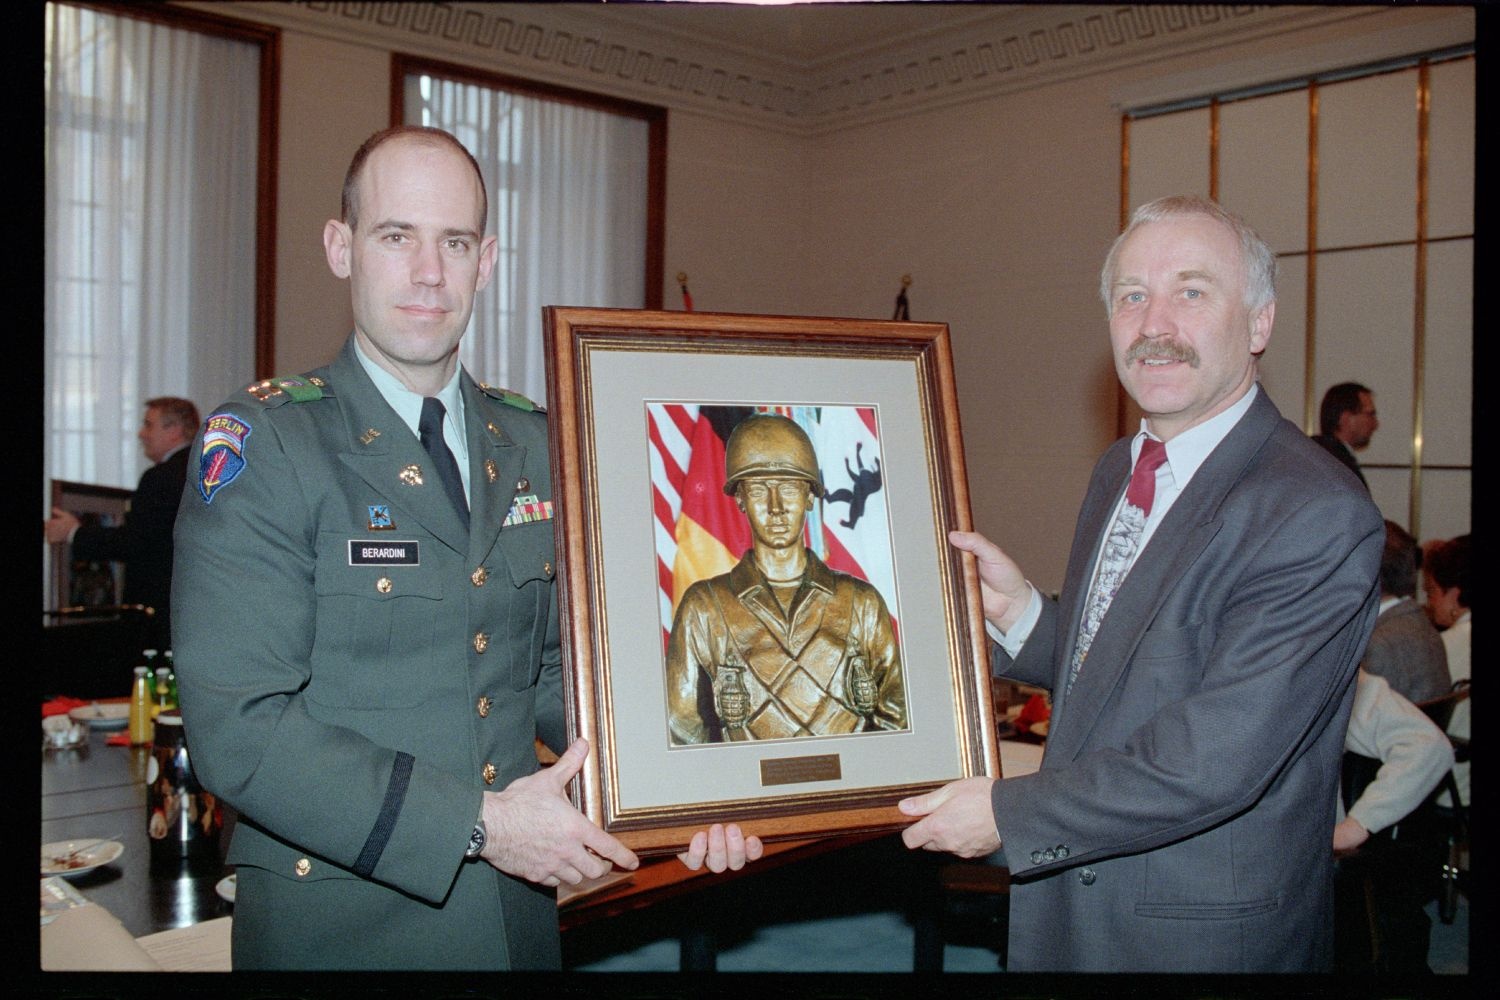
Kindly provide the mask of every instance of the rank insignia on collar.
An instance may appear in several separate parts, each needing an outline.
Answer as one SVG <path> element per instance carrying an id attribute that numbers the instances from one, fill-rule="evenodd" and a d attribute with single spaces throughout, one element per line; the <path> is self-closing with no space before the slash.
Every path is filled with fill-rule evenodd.
<path id="1" fill-rule="evenodd" d="M 395 526 L 388 504 L 369 504 L 368 509 L 368 529 L 372 531 L 394 530 Z"/>
<path id="2" fill-rule="evenodd" d="M 218 490 L 229 484 L 243 471 L 247 464 L 243 453 L 245 441 L 252 429 L 249 423 L 230 413 L 218 413 L 209 417 L 205 424 L 203 443 L 199 466 L 199 491 L 206 503 L 211 503 Z"/>
<path id="3" fill-rule="evenodd" d="M 535 494 L 516 497 L 503 522 L 501 527 L 552 519 L 554 515 L 553 500 L 541 501 Z"/>
<path id="4" fill-rule="evenodd" d="M 420 466 L 413 464 L 402 467 L 398 477 L 403 484 L 411 486 L 418 486 L 423 485 L 424 481 L 423 475 Z"/>

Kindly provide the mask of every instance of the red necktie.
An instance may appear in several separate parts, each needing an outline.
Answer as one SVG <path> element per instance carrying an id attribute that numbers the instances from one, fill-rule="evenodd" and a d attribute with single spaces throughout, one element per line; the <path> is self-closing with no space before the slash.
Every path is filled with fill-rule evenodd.
<path id="1" fill-rule="evenodd" d="M 1154 499 L 1156 480 L 1156 471 L 1166 460 L 1165 446 L 1163 442 L 1148 437 L 1144 440 L 1126 492 L 1126 500 L 1147 514 L 1150 513 Z"/>

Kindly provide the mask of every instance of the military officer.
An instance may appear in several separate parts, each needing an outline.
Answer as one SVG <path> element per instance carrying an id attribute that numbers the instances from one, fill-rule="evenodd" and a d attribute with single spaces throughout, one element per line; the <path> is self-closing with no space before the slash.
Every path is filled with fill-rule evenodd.
<path id="1" fill-rule="evenodd" d="M 313 373 L 257 383 L 210 415 L 193 451 L 177 534 L 173 637 L 187 737 L 198 776 L 241 814 L 228 857 L 239 873 L 232 943 L 234 968 L 556 968 L 560 960 L 554 887 L 637 865 L 635 855 L 572 808 L 565 790 L 589 749 L 580 739 L 550 769 L 538 770 L 534 738 L 562 750 L 564 739 L 546 419 L 523 397 L 477 384 L 457 362 L 458 343 L 496 258 L 496 239 L 482 235 L 487 203 L 479 167 L 453 136 L 435 129 L 401 127 L 373 135 L 357 152 L 346 176 L 341 217 L 325 224 L 328 266 L 350 282 L 355 329 L 336 360 Z M 718 825 L 697 835 L 682 860 L 691 867 L 738 867 L 761 852 L 759 841 Z"/>
<path id="2" fill-rule="evenodd" d="M 733 496 L 752 527 L 753 546 L 730 572 L 694 583 L 680 601 L 669 640 L 667 665 L 670 737 L 678 744 L 843 734 L 906 728 L 905 695 L 900 656 L 887 609 L 878 591 L 865 581 L 827 567 L 803 542 L 803 526 L 811 501 L 823 493 L 815 452 L 807 435 L 792 419 L 762 412 L 739 422 L 726 443 L 726 494 Z"/>

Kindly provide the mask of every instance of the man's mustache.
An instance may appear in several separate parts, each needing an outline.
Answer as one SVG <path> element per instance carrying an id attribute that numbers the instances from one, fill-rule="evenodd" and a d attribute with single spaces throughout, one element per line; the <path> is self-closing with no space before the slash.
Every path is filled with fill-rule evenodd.
<path id="1" fill-rule="evenodd" d="M 1191 347 L 1172 340 L 1158 338 L 1154 339 L 1140 337 L 1127 349 L 1124 358 L 1127 364 L 1135 361 L 1151 359 L 1159 359 L 1184 362 L 1195 368 L 1199 365 L 1198 355 Z"/>

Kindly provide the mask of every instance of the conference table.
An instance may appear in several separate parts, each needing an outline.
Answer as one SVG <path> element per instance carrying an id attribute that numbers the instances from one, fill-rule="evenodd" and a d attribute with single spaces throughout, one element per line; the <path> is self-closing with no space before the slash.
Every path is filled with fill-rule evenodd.
<path id="1" fill-rule="evenodd" d="M 232 871 L 222 864 L 222 853 L 202 860 L 152 856 L 152 842 L 147 832 L 146 779 L 151 748 L 107 745 L 110 732 L 94 729 L 78 746 L 41 750 L 41 843 L 103 839 L 119 842 L 124 848 L 117 861 L 69 878 L 71 885 L 90 901 L 106 908 L 136 938 L 232 914 L 232 907 L 215 888 Z"/>
<path id="2" fill-rule="evenodd" d="M 104 839 L 118 842 L 123 848 L 118 860 L 67 879 L 77 894 L 111 914 L 130 936 L 137 939 L 233 916 L 233 905 L 221 893 L 232 870 L 222 860 L 233 827 L 227 822 L 217 855 L 195 859 L 154 856 L 147 830 L 146 782 L 150 748 L 109 745 L 110 732 L 94 729 L 78 745 L 41 750 L 41 843 Z M 770 844 L 767 857 L 739 873 L 689 872 L 673 858 L 650 859 L 636 872 L 618 874 L 580 892 L 566 892 L 560 902 L 559 921 L 564 933 L 602 918 L 617 916 L 730 879 L 749 877 L 868 841 L 874 834 Z M 1017 774 L 1036 769 L 1041 747 L 1002 740 L 1002 758 L 1005 774 Z M 691 965 L 704 960 L 690 956 L 695 936 L 684 934 L 684 963 Z"/>

